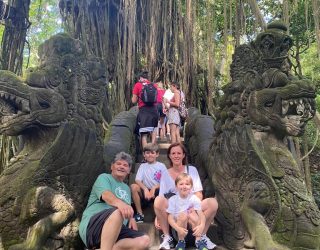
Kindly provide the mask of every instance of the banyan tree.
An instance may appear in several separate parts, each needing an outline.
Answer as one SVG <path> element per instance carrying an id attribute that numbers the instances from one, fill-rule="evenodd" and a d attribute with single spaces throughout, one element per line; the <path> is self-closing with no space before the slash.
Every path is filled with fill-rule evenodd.
<path id="1" fill-rule="evenodd" d="M 194 62 L 193 53 L 194 48 L 192 30 L 194 11 L 192 7 L 192 1 L 186 1 L 185 10 L 179 1 L 153 1 L 143 0 L 101 1 L 96 0 L 88 1 L 82 0 L 78 1 L 66 0 L 61 0 L 59 6 L 68 30 L 73 37 L 83 40 L 87 50 L 96 55 L 103 58 L 106 64 L 108 87 L 106 91 L 111 105 L 110 109 L 116 111 L 127 109 L 130 105 L 131 90 L 136 76 L 142 69 L 148 70 L 152 81 L 162 76 L 165 80 L 178 80 L 183 83 L 183 88 L 187 95 L 189 104 L 196 105 L 199 98 L 196 90 L 195 78 L 196 66 Z"/>

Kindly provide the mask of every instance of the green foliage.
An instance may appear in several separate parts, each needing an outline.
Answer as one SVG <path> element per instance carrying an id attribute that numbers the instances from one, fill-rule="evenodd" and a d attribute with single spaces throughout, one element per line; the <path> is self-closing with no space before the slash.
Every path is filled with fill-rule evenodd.
<path id="1" fill-rule="evenodd" d="M 312 185 L 312 189 L 313 195 L 315 199 L 316 204 L 317 204 L 319 208 L 320 206 L 320 172 L 318 171 L 314 171 L 316 172 L 311 173 Z"/>
<path id="2" fill-rule="evenodd" d="M 312 80 L 312 81 L 315 85 L 317 89 L 317 93 L 320 94 L 320 61 L 317 55 L 317 47 L 316 43 L 313 43 L 307 51 L 301 55 L 301 61 L 303 72 L 303 74 L 307 77 Z M 318 95 L 317 97 L 317 109 L 320 113 L 320 107 L 319 109 L 320 103 L 320 99 Z"/>
<path id="3" fill-rule="evenodd" d="M 310 149 L 314 146 L 315 146 L 315 150 L 320 150 L 320 141 L 319 134 L 317 136 L 317 129 L 315 123 L 312 121 L 310 121 L 307 126 L 306 129 L 305 136 L 306 134 L 308 144 L 308 148 Z"/>
<path id="4" fill-rule="evenodd" d="M 309 121 L 306 127 L 306 131 L 305 134 L 306 136 L 309 149 L 310 149 L 315 146 L 315 150 L 320 150 L 320 134 L 317 135 L 320 131 L 318 132 L 317 133 L 317 129 L 316 125 L 312 119 L 311 121 Z M 320 111 L 320 95 L 317 95 L 316 100 L 316 108 L 319 113 Z"/>
<path id="5" fill-rule="evenodd" d="M 316 108 L 319 113 L 320 111 L 320 95 L 318 94 L 316 98 Z"/>
<path id="6" fill-rule="evenodd" d="M 315 40 L 314 27 L 314 22 L 312 10 L 310 7 L 306 9 L 306 3 L 304 2 L 309 2 L 309 6 L 311 5 L 310 0 L 300 0 L 291 8 L 290 25 L 289 30 L 290 28 L 290 34 L 296 42 L 300 42 L 298 43 L 303 44 L 306 46 L 310 44 L 309 43 L 314 41 Z"/>
<path id="7" fill-rule="evenodd" d="M 258 5 L 261 11 L 264 15 L 266 20 L 270 20 L 280 18 L 282 14 L 282 2 L 284 1 L 278 0 L 258 0 Z"/>
<path id="8" fill-rule="evenodd" d="M 2 38 L 4 30 L 4 26 L 2 25 L 0 25 L 0 37 Z"/>
<path id="9" fill-rule="evenodd" d="M 56 5 L 58 4 L 56 0 L 45 0 L 47 1 L 39 0 L 32 0 L 30 7 L 29 17 L 31 25 L 28 31 L 27 38 L 30 47 L 26 46 L 24 62 L 24 67 L 31 67 L 37 64 L 38 59 L 37 50 L 39 45 L 51 36 L 59 32 L 63 32 L 61 19 L 58 6 Z"/>

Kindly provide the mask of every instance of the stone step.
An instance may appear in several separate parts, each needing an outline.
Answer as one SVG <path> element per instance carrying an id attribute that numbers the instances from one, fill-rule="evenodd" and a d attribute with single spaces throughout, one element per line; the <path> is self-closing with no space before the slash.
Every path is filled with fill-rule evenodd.
<path id="1" fill-rule="evenodd" d="M 143 223 L 139 223 L 138 226 L 139 231 L 141 231 L 146 233 L 149 235 L 151 242 L 149 250 L 158 250 L 159 248 L 161 235 L 159 230 L 156 229 L 153 222 L 145 222 Z M 189 247 L 185 249 L 191 250 L 195 250 L 197 248 L 193 247 Z"/>
<path id="2" fill-rule="evenodd" d="M 171 142 L 160 142 L 162 143 L 158 143 L 160 155 L 162 153 L 166 154 L 167 152 L 167 150 L 171 144 L 169 143 Z"/>
<path id="3" fill-rule="evenodd" d="M 159 247 L 160 243 L 160 237 L 159 230 L 156 229 L 153 222 L 143 222 L 138 224 L 138 230 L 144 232 L 148 235 L 149 235 L 151 243 L 150 246 L 155 247 Z"/>

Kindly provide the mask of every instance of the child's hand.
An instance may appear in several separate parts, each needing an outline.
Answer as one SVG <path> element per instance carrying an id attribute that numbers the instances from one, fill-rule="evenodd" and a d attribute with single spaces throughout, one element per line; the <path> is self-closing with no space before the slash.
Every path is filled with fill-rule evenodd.
<path id="1" fill-rule="evenodd" d="M 185 228 L 179 226 L 177 229 L 177 234 L 178 232 L 179 237 L 181 237 L 185 238 L 188 233 L 188 230 Z"/>
<path id="2" fill-rule="evenodd" d="M 150 194 L 152 199 L 155 198 L 155 193 L 156 189 L 154 188 L 153 187 L 150 191 Z"/>
<path id="3" fill-rule="evenodd" d="M 204 226 L 205 225 L 200 224 L 196 226 L 193 228 L 193 234 L 195 237 L 199 237 L 203 234 Z"/>
<path id="4" fill-rule="evenodd" d="M 156 229 L 161 230 L 160 224 L 157 218 L 158 217 L 155 217 L 154 224 L 156 228 Z"/>
<path id="5" fill-rule="evenodd" d="M 152 193 L 151 195 L 151 191 L 149 191 L 146 187 L 144 190 L 144 196 L 146 200 L 149 200 L 153 198 Z"/>

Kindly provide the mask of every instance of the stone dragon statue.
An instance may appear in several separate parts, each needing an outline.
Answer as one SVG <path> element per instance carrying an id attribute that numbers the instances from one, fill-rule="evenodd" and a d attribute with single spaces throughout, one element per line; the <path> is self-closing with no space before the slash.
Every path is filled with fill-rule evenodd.
<path id="1" fill-rule="evenodd" d="M 233 249 L 282 250 L 288 249 L 301 250 L 320 249 L 320 212 L 308 187 L 308 173 L 299 157 L 299 153 L 293 142 L 292 137 L 302 136 L 306 124 L 315 114 L 315 91 L 307 79 L 297 79 L 290 74 L 288 63 L 288 51 L 292 44 L 292 40 L 286 33 L 286 27 L 280 22 L 274 22 L 268 25 L 267 30 L 259 34 L 255 40 L 249 44 L 242 45 L 236 48 L 231 66 L 231 72 L 232 82 L 226 85 L 214 126 L 214 133 L 211 145 L 206 149 L 209 155 L 203 162 L 213 185 L 219 205 L 218 213 L 216 217 L 223 248 Z M 196 116 L 191 118 L 188 141 L 192 141 L 192 132 L 197 120 Z M 191 155 L 205 157 L 198 152 L 191 152 Z"/>
<path id="2" fill-rule="evenodd" d="M 39 46 L 40 66 L 28 72 L 26 78 L 22 79 L 14 74 L 7 71 L 0 71 L 0 134 L 19 137 L 24 146 L 20 153 L 13 158 L 0 176 L 0 250 L 84 249 L 78 236 L 77 227 L 87 200 L 92 185 L 98 174 L 106 170 L 106 162 L 110 165 L 110 156 L 122 150 L 129 150 L 130 139 L 134 126 L 135 114 L 122 114 L 113 124 L 115 128 L 118 124 L 120 129 L 110 133 L 110 140 L 109 147 L 104 147 L 103 122 L 103 105 L 105 105 L 106 81 L 104 64 L 101 60 L 86 53 L 84 45 L 78 40 L 73 39 L 65 34 L 57 34 Z M 112 138 L 115 136 L 121 137 L 127 141 L 120 145 L 122 141 Z M 131 132 L 124 132 L 126 125 Z M 110 154 L 105 157 L 104 152 Z"/>

